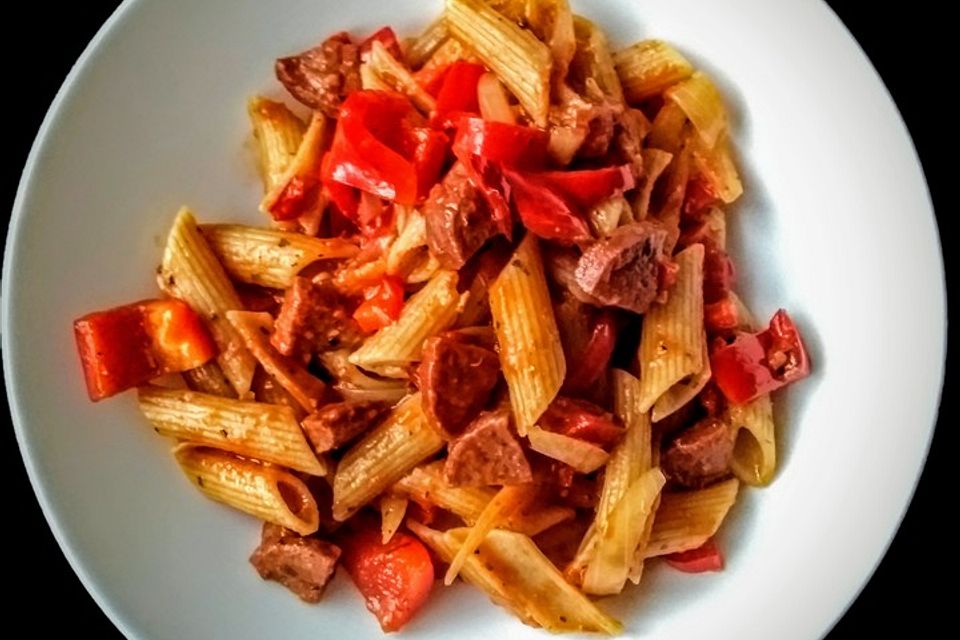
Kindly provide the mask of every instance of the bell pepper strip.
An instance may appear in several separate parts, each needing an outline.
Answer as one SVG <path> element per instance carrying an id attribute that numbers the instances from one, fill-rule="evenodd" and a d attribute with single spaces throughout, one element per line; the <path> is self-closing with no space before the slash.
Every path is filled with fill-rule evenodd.
<path id="1" fill-rule="evenodd" d="M 544 429 L 583 440 L 609 450 L 623 435 L 624 431 L 612 414 L 606 412 L 595 404 L 585 401 L 558 396 L 548 407 L 540 419 L 539 426 Z"/>
<path id="2" fill-rule="evenodd" d="M 513 218 L 510 207 L 511 187 L 504 175 L 501 165 L 478 155 L 468 155 L 461 161 L 467 172 L 469 178 L 473 185 L 479 189 L 489 208 L 491 218 L 495 221 L 498 232 L 503 234 L 508 240 L 512 240 Z"/>
<path id="3" fill-rule="evenodd" d="M 86 315 L 74 321 L 74 331 L 89 396 L 94 402 L 142 384 L 160 375 L 185 371 L 203 365 L 217 354 L 217 348 L 201 319 L 186 303 L 175 299 L 149 300 Z"/>
<path id="4" fill-rule="evenodd" d="M 285 221 L 296 219 L 307 210 L 316 203 L 321 187 L 319 180 L 312 176 L 293 176 L 270 208 L 270 213 L 274 220 Z"/>
<path id="5" fill-rule="evenodd" d="M 613 315 L 609 310 L 605 310 L 600 313 L 594 324 L 587 342 L 579 353 L 568 354 L 568 362 L 575 362 L 576 366 L 569 370 L 563 388 L 564 392 L 574 394 L 584 393 L 590 389 L 608 367 L 612 356 L 616 340 L 616 326 Z"/>
<path id="6" fill-rule="evenodd" d="M 578 171 L 554 171 L 531 174 L 529 177 L 568 199 L 584 212 L 588 212 L 603 201 L 617 194 L 631 189 L 636 185 L 630 164 Z"/>
<path id="7" fill-rule="evenodd" d="M 391 324 L 398 319 L 404 305 L 404 294 L 403 283 L 397 278 L 386 276 L 379 283 L 369 288 L 364 293 L 365 301 L 356 309 L 353 316 L 364 333 L 371 333 Z"/>
<path id="8" fill-rule="evenodd" d="M 686 573 L 698 573 L 723 570 L 724 560 L 722 554 L 712 538 L 699 547 L 691 550 L 666 555 L 664 558 L 671 567 Z"/>
<path id="9" fill-rule="evenodd" d="M 341 558 L 344 567 L 363 596 L 367 607 L 377 618 L 384 632 L 398 631 L 411 619 L 427 600 L 434 582 L 434 567 L 428 550 L 418 539 L 404 532 L 397 532 L 387 544 L 382 543 L 379 527 L 368 526 L 364 523 L 338 536 L 338 543 L 343 551 Z"/>
<path id="10" fill-rule="evenodd" d="M 354 223 L 358 218 L 359 196 L 359 190 L 339 183 L 327 178 L 330 174 L 329 162 L 331 157 L 329 151 L 324 157 L 321 163 L 321 173 L 324 192 L 342 216 Z"/>
<path id="11" fill-rule="evenodd" d="M 739 313 L 736 305 L 729 295 L 728 295 L 717 301 L 704 304 L 704 318 L 705 328 L 709 335 L 715 335 L 727 331 L 731 331 L 737 328 L 740 322 Z"/>
<path id="12" fill-rule="evenodd" d="M 442 87 L 446 76 L 453 64 L 447 64 L 445 65 L 427 65 L 413 73 L 414 78 L 419 85 L 433 97 L 437 98 Z"/>
<path id="13" fill-rule="evenodd" d="M 379 41 L 395 59 L 402 60 L 403 56 L 399 41 L 393 29 L 388 26 L 384 26 L 372 34 L 360 44 L 360 50 L 361 56 L 365 56 L 371 49 L 374 41 Z"/>
<path id="14" fill-rule="evenodd" d="M 322 176 L 325 183 L 333 182 L 359 189 L 401 204 L 412 205 L 425 196 L 436 181 L 445 151 L 446 137 L 442 133 L 426 129 L 421 117 L 407 99 L 397 92 L 364 90 L 353 92 L 342 104 L 332 147 L 322 166 Z"/>
<path id="15" fill-rule="evenodd" d="M 431 124 L 442 129 L 456 128 L 462 115 L 479 114 L 479 106 L 477 94 L 477 89 L 480 77 L 487 71 L 483 65 L 460 60 L 451 64 L 444 76 L 442 84 L 436 97 L 436 108 L 431 117 Z"/>
<path id="16" fill-rule="evenodd" d="M 545 130 L 499 122 L 486 121 L 477 117 L 468 117 L 460 119 L 453 145 L 454 154 L 462 160 L 470 156 L 475 155 L 508 167 L 529 170 L 535 170 L 543 167 L 546 161 L 546 153 L 548 136 Z"/>
<path id="17" fill-rule="evenodd" d="M 504 175 L 509 183 L 514 204 L 524 226 L 532 233 L 544 239 L 568 243 L 590 240 L 592 236 L 589 227 L 582 214 L 570 200 L 549 187 L 526 174 L 508 169 L 503 169 Z"/>
<path id="18" fill-rule="evenodd" d="M 687 218 L 691 218 L 704 211 L 711 205 L 719 201 L 719 197 L 710 181 L 705 178 L 702 174 L 698 173 L 688 181 L 682 209 L 683 216 Z"/>
<path id="19" fill-rule="evenodd" d="M 768 328 L 755 334 L 743 332 L 735 334 L 731 343 L 719 337 L 711 352 L 711 365 L 714 381 L 729 401 L 734 404 L 744 404 L 810 374 L 810 362 L 799 333 L 791 318 L 781 308 L 772 318 Z"/>

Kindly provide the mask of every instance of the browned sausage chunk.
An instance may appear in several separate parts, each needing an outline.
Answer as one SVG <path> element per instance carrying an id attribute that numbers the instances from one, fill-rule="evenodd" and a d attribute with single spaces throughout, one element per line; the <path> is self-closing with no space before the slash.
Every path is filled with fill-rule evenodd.
<path id="1" fill-rule="evenodd" d="M 361 88 L 359 48 L 351 42 L 349 35 L 345 32 L 340 32 L 325 40 L 321 45 L 294 56 L 278 59 L 275 66 L 277 78 L 297 100 L 309 107 L 319 110 L 329 117 L 333 118 L 337 117 L 339 106 L 348 93 Z"/>
<path id="2" fill-rule="evenodd" d="M 642 315 L 659 296 L 664 271 L 671 262 L 667 251 L 668 231 L 654 221 L 645 221 L 620 227 L 608 238 L 598 241 L 587 249 L 580 258 L 575 273 L 576 282 L 590 296 L 605 305 L 619 307 Z"/>
<path id="3" fill-rule="evenodd" d="M 432 188 L 423 208 L 429 249 L 445 268 L 460 269 L 497 231 L 488 206 L 480 191 L 471 183 L 462 164 L 458 162 L 454 165 L 441 182 Z"/>
<path id="4" fill-rule="evenodd" d="M 384 402 L 367 402 L 345 401 L 326 405 L 305 418 L 301 424 L 316 453 L 323 453 L 343 446 L 373 426 L 389 408 Z"/>
<path id="5" fill-rule="evenodd" d="M 274 524 L 264 523 L 261 545 L 252 554 L 250 561 L 263 579 L 280 582 L 306 602 L 315 603 L 320 600 L 324 589 L 334 573 L 341 551 L 337 546 L 313 537 L 301 537 L 296 533 Z"/>
<path id="6" fill-rule="evenodd" d="M 349 299 L 328 282 L 317 283 L 303 277 L 296 277 L 292 286 L 288 288 L 275 323 L 275 329 L 271 341 L 275 348 L 284 355 L 305 358 L 315 353 L 340 348 L 353 348 L 363 340 L 363 335 L 350 312 Z"/>
<path id="7" fill-rule="evenodd" d="M 417 372 L 424 412 L 431 424 L 451 437 L 459 435 L 487 402 L 499 378 L 499 358 L 492 350 L 475 344 L 469 344 L 454 331 L 425 340 L 422 359 Z"/>
<path id="8" fill-rule="evenodd" d="M 532 471 L 517 438 L 510 429 L 510 411 L 505 409 L 480 414 L 463 435 L 450 445 L 444 471 L 446 478 L 451 484 L 476 486 L 520 484 L 532 481 Z"/>
<path id="9" fill-rule="evenodd" d="M 663 450 L 661 456 L 661 466 L 668 478 L 675 483 L 689 488 L 700 488 L 729 474 L 734 446 L 734 442 L 729 429 L 725 423 L 714 418 L 706 418 L 672 439 Z"/>

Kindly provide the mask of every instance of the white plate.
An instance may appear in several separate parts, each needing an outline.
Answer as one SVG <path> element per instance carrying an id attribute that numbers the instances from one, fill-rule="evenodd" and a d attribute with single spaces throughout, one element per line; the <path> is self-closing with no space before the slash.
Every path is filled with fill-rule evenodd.
<path id="1" fill-rule="evenodd" d="M 255 220 L 259 186 L 251 157 L 245 101 L 254 92 L 281 93 L 272 77 L 272 59 L 308 47 L 339 28 L 363 33 L 388 22 L 407 34 L 436 15 L 440 1 L 204 0 L 127 1 L 101 30 L 66 80 L 37 137 L 18 192 L 3 271 L 3 353 L 9 397 L 23 456 L 46 516 L 74 569 L 114 622 L 131 638 L 330 638 L 379 636 L 378 627 L 347 580 L 340 575 L 319 606 L 306 606 L 275 584 L 262 582 L 246 561 L 259 536 L 254 521 L 203 499 L 180 475 L 166 449 L 135 409 L 132 394 L 95 405 L 86 400 L 70 322 L 84 312 L 154 295 L 153 278 L 162 239 L 179 204 L 188 202 L 206 221 Z M 867 580 L 897 528 L 921 469 L 933 427 L 943 371 L 945 316 L 942 264 L 931 204 L 913 147 L 894 105 L 859 47 L 823 3 L 807 1 L 608 0 L 574 3 L 622 45 L 649 35 L 671 40 L 717 79 L 733 112 L 747 195 L 735 216 L 734 249 L 747 301 L 764 318 L 782 305 L 799 321 L 811 352 L 816 374 L 779 398 L 781 469 L 769 490 L 745 490 L 721 536 L 729 564 L 723 574 L 690 576 L 654 568 L 640 587 L 604 604 L 624 619 L 630 636 L 673 638 L 813 638 L 824 634 Z M 437 590 L 430 603 L 404 633 L 407 638 L 542 638 L 467 586 Z"/>

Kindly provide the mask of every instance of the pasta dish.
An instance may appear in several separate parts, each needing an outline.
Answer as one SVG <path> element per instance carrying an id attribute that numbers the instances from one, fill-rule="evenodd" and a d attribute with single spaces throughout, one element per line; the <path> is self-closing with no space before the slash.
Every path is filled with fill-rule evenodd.
<path id="1" fill-rule="evenodd" d="M 743 485 L 766 485 L 776 470 L 772 392 L 809 374 L 811 366 L 797 327 L 784 309 L 759 325 L 735 292 L 735 271 L 727 249 L 726 213 L 744 192 L 733 155 L 728 114 L 716 84 L 667 42 L 652 39 L 613 49 L 599 26 L 571 12 L 567 0 L 446 0 L 443 14 L 418 36 L 403 40 L 388 26 L 362 39 L 341 31 L 303 52 L 275 60 L 275 74 L 290 99 L 252 98 L 247 106 L 264 186 L 262 227 L 199 221 L 188 207 L 176 213 L 157 272 L 158 297 L 82 316 L 73 325 L 89 396 L 95 402 L 135 387 L 140 410 L 158 435 L 174 440 L 173 455 L 189 481 L 205 495 L 263 521 L 261 539 L 249 560 L 262 578 L 281 583 L 306 602 L 316 603 L 341 564 L 386 632 L 400 630 L 430 597 L 438 577 L 448 586 L 461 577 L 526 623 L 555 632 L 622 632 L 597 599 L 641 582 L 646 563 L 660 560 L 685 573 L 721 570 L 724 560 L 716 535 Z"/>

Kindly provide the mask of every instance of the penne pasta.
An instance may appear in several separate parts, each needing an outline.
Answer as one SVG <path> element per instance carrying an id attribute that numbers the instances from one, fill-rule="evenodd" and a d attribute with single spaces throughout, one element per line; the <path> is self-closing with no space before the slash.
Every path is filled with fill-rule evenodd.
<path id="1" fill-rule="evenodd" d="M 410 69 L 416 69 L 424 65 L 427 61 L 449 38 L 449 31 L 444 19 L 440 17 L 432 22 L 418 37 L 412 39 L 405 48 L 405 62 Z"/>
<path id="2" fill-rule="evenodd" d="M 195 391 L 228 398 L 236 398 L 237 394 L 220 367 L 214 360 L 199 367 L 183 372 L 182 376 L 188 387 Z"/>
<path id="3" fill-rule="evenodd" d="M 565 80 L 572 60 L 577 50 L 577 45 L 573 17 L 568 0 L 529 0 L 525 7 L 525 19 L 530 28 L 549 48 L 553 60 L 552 83 L 556 87 Z"/>
<path id="4" fill-rule="evenodd" d="M 382 544 L 387 544 L 399 528 L 402 523 L 408 507 L 409 499 L 402 495 L 387 493 L 382 496 L 379 503 L 381 515 L 381 540 Z"/>
<path id="5" fill-rule="evenodd" d="M 306 125 L 282 103 L 256 96 L 248 102 L 248 111 L 258 148 L 259 164 L 264 183 L 264 193 L 269 192 L 281 185 L 286 171 L 300 148 Z"/>
<path id="6" fill-rule="evenodd" d="M 160 287 L 164 292 L 185 302 L 206 319 L 212 335 L 220 350 L 217 361 L 239 397 L 245 397 L 249 392 L 256 363 L 255 359 L 244 346 L 242 339 L 226 317 L 226 312 L 232 310 L 242 310 L 243 306 L 231 282 L 198 228 L 192 213 L 185 207 L 178 213 L 168 237 L 158 278 Z"/>
<path id="7" fill-rule="evenodd" d="M 664 492 L 657 510 L 645 554 L 647 558 L 685 551 L 698 548 L 716 533 L 734 502 L 739 488 L 739 482 L 735 477 L 703 489 L 678 492 Z"/>
<path id="8" fill-rule="evenodd" d="M 638 354 L 640 365 L 641 396 L 638 407 L 642 411 L 647 411 L 676 384 L 700 372 L 707 356 L 704 350 L 703 303 L 703 267 L 704 249 L 702 244 L 693 244 L 675 256 L 679 268 L 676 284 L 670 292 L 667 303 L 653 305 L 644 317 Z"/>
<path id="9" fill-rule="evenodd" d="M 281 465 L 316 476 L 324 476 L 327 471 L 325 462 L 317 458 L 303 433 L 294 413 L 289 407 L 229 399 L 187 390 L 171 390 L 147 386 L 138 391 L 139 408 L 160 435 L 209 446 L 252 458 Z"/>
<path id="10" fill-rule="evenodd" d="M 489 297 L 494 326 L 499 343 L 502 368 L 510 393 L 510 399 L 518 432 L 523 436 L 534 425 L 559 392 L 566 373 L 566 364 L 544 272 L 538 241 L 533 234 L 528 234 L 517 248 L 512 257 L 489 289 Z"/>
<path id="11" fill-rule="evenodd" d="M 309 373 L 301 363 L 284 356 L 273 347 L 270 341 L 270 336 L 273 331 L 273 318 L 267 313 L 259 313 L 243 311 L 228 311 L 227 318 L 241 336 L 247 349 L 253 354 L 263 368 L 278 384 L 284 388 L 306 413 L 316 411 L 326 395 L 326 385 L 318 378 Z"/>
<path id="12" fill-rule="evenodd" d="M 646 549 L 649 543 L 650 538 L 657 511 L 661 502 L 662 492 L 656 496 L 651 512 L 646 517 L 641 535 L 640 541 L 637 547 L 630 567 L 628 573 L 628 578 L 634 585 L 638 585 L 642 579 L 645 563 Z"/>
<path id="13" fill-rule="evenodd" d="M 667 101 L 659 110 L 652 123 L 648 139 L 648 148 L 644 152 L 655 149 L 668 152 L 675 155 L 681 146 L 683 129 L 688 119 L 683 110 L 676 103 Z"/>
<path id="14" fill-rule="evenodd" d="M 387 255 L 386 270 L 387 274 L 398 277 L 409 283 L 417 283 L 427 281 L 439 271 L 440 265 L 436 257 L 430 253 L 427 243 L 427 234 L 424 216 L 419 210 L 409 209 L 401 225 L 398 220 L 398 235 L 389 248 Z"/>
<path id="15" fill-rule="evenodd" d="M 615 195 L 600 203 L 589 212 L 588 221 L 595 235 L 601 238 L 608 237 L 619 226 L 633 222 L 633 212 L 630 204 L 623 195 Z"/>
<path id="16" fill-rule="evenodd" d="M 612 635 L 622 632 L 622 625 L 604 612 L 564 579 L 562 575 L 526 535 L 495 529 L 488 534 L 475 554 L 471 554 L 465 563 L 462 572 L 465 579 L 484 591 L 497 603 L 511 610 L 524 622 L 554 632 L 600 632 Z M 444 560 L 450 561 L 453 551 L 461 545 L 468 534 L 465 529 L 451 529 L 441 534 L 415 524 L 412 530 Z"/>
<path id="17" fill-rule="evenodd" d="M 208 497 L 266 521 L 285 527 L 305 536 L 316 532 L 319 527 L 319 513 L 316 502 L 306 485 L 296 476 L 281 468 L 238 457 L 228 453 L 200 445 L 184 443 L 174 448 L 173 453 L 182 470 L 194 485 Z"/>
<path id="18" fill-rule="evenodd" d="M 439 272 L 419 291 L 406 301 L 400 316 L 395 322 L 381 329 L 362 344 L 349 358 L 349 362 L 369 371 L 390 377 L 405 377 L 409 366 L 420 359 L 424 340 L 439 333 L 453 324 L 461 308 L 461 297 L 457 290 L 458 272 L 445 270 Z"/>
<path id="19" fill-rule="evenodd" d="M 517 124 L 516 114 L 510 104 L 505 88 L 494 73 L 483 73 L 478 82 L 478 103 L 481 116 L 484 120 L 512 124 Z"/>
<path id="20" fill-rule="evenodd" d="M 698 146 L 694 148 L 693 155 L 694 163 L 701 175 L 705 177 L 712 188 L 723 202 L 729 204 L 736 201 L 743 194 L 743 187 L 733 159 L 729 141 L 729 134 L 723 134 L 712 150 L 704 150 Z"/>
<path id="21" fill-rule="evenodd" d="M 718 207 L 711 207 L 703 216 L 702 220 L 705 231 L 713 242 L 722 250 L 726 250 L 727 246 L 726 215 L 723 210 Z"/>
<path id="22" fill-rule="evenodd" d="M 759 486 L 768 484 L 773 478 L 776 466 L 775 425 L 771 399 L 768 393 L 745 405 L 729 405 L 724 420 L 734 430 L 735 440 L 732 468 L 736 476 L 745 484 Z"/>
<path id="23" fill-rule="evenodd" d="M 359 250 L 355 243 L 339 238 L 319 239 L 299 233 L 228 224 L 201 225 L 200 230 L 228 274 L 235 280 L 261 286 L 282 289 L 291 286 L 295 277 L 304 267 L 318 260 L 346 259 L 355 256 Z"/>
<path id="24" fill-rule="evenodd" d="M 428 85 L 432 81 L 437 79 L 449 65 L 457 61 L 475 61 L 476 57 L 465 45 L 455 38 L 449 36 L 429 57 L 420 69 L 413 75 L 422 86 Z"/>
<path id="25" fill-rule="evenodd" d="M 363 62 L 359 68 L 361 81 L 361 85 L 364 90 L 370 90 L 393 91 L 388 83 L 380 77 L 372 67 L 369 62 Z"/>
<path id="26" fill-rule="evenodd" d="M 387 87 L 408 97 L 417 109 L 427 115 L 436 109 L 436 100 L 418 84 L 408 69 L 399 61 L 395 59 L 381 42 L 374 40 L 365 66 Z"/>
<path id="27" fill-rule="evenodd" d="M 683 56 L 667 43 L 659 40 L 644 40 L 613 54 L 613 58 L 626 99 L 631 102 L 638 102 L 659 94 L 670 86 L 691 76 L 694 68 Z"/>
<path id="28" fill-rule="evenodd" d="M 327 372 L 337 380 L 333 386 L 346 400 L 363 401 L 369 400 L 387 402 L 391 404 L 395 404 L 411 393 L 411 387 L 408 381 L 399 379 L 386 379 L 370 376 L 348 361 L 349 352 L 345 350 L 322 352 L 319 358 Z"/>
<path id="29" fill-rule="evenodd" d="M 618 594 L 622 591 L 634 562 L 635 554 L 642 540 L 647 521 L 652 514 L 656 501 L 665 482 L 665 477 L 658 467 L 645 472 L 632 483 L 609 514 L 602 530 L 598 532 L 595 552 L 583 575 L 582 589 L 586 593 L 596 595 Z"/>
<path id="30" fill-rule="evenodd" d="M 652 422 L 658 422 L 672 414 L 692 400 L 704 388 L 711 377 L 712 373 L 709 360 L 706 333 L 704 332 L 702 339 L 702 364 L 699 372 L 682 378 L 659 397 L 653 406 L 651 413 Z"/>
<path id="31" fill-rule="evenodd" d="M 582 83 L 588 78 L 592 78 L 607 98 L 613 102 L 624 103 L 624 95 L 623 90 L 606 37 L 601 29 L 585 18 L 574 15 L 573 20 L 577 48 L 571 67 L 571 75 L 577 78 L 578 84 Z"/>
<path id="32" fill-rule="evenodd" d="M 559 461 L 572 467 L 580 473 L 591 473 L 605 464 L 609 458 L 609 454 L 601 448 L 584 440 L 549 431 L 534 426 L 529 428 L 526 435 L 531 449 L 548 457 Z"/>
<path id="33" fill-rule="evenodd" d="M 651 148 L 644 148 L 641 153 L 643 159 L 644 173 L 640 180 L 639 187 L 633 201 L 634 217 L 636 221 L 641 221 L 649 217 L 651 196 L 656 182 L 669 165 L 673 157 L 672 153 Z"/>
<path id="34" fill-rule="evenodd" d="M 668 89 L 664 94 L 666 99 L 680 107 L 694 126 L 707 150 L 712 150 L 720 136 L 726 131 L 728 124 L 727 113 L 718 90 L 706 75 L 701 72 L 696 72 L 692 76 Z"/>
<path id="35" fill-rule="evenodd" d="M 550 49 L 530 32 L 523 29 L 481 0 L 446 0 L 446 21 L 452 35 L 473 50 L 488 68 L 492 70 L 517 98 L 532 120 L 539 126 L 546 126 L 550 99 L 550 82 L 553 63 Z"/>
<path id="36" fill-rule="evenodd" d="M 396 407 L 392 411 L 381 424 L 368 433 L 347 451 L 338 465 L 333 482 L 333 518 L 342 522 L 405 475 L 418 464 L 441 449 L 444 443 L 439 434 L 428 425 L 422 413 L 420 393 L 409 396 Z"/>
<path id="37" fill-rule="evenodd" d="M 292 185 L 299 185 L 300 189 L 314 194 L 313 199 L 301 206 L 305 207 L 295 217 L 305 216 L 319 219 L 326 204 L 324 197 L 317 181 L 320 168 L 320 160 L 328 138 L 327 118 L 318 110 L 313 114 L 309 125 L 303 136 L 296 153 L 273 187 L 267 190 L 259 206 L 260 211 L 275 219 L 279 219 L 278 213 L 283 214 L 278 209 L 281 199 Z M 312 184 L 313 190 L 308 190 Z"/>

